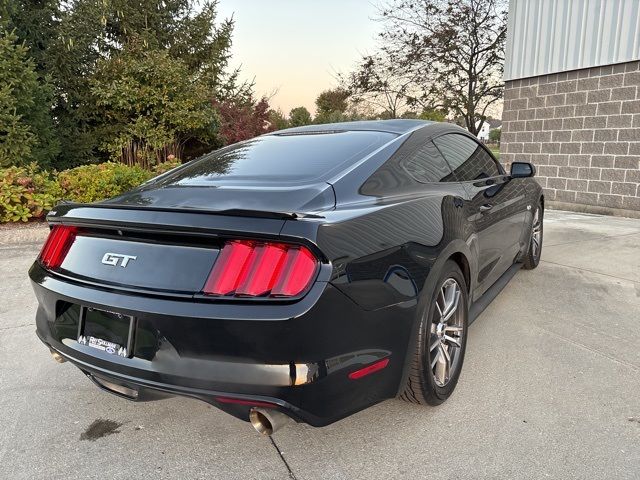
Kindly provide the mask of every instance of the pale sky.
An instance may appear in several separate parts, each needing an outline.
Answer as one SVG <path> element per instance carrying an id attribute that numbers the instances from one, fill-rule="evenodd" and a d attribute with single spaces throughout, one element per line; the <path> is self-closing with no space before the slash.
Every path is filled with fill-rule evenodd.
<path id="1" fill-rule="evenodd" d="M 233 15 L 236 23 L 233 36 L 232 67 L 241 66 L 243 79 L 255 79 L 257 96 L 269 95 L 277 89 L 278 93 L 271 99 L 272 108 L 280 107 L 286 115 L 293 107 L 305 106 L 314 114 L 316 96 L 322 91 L 336 86 L 335 72 L 349 72 L 363 53 L 373 53 L 376 43 L 375 37 L 381 26 L 371 19 L 376 13 L 375 3 L 371 0 L 220 0 L 218 11 L 221 17 L 225 18 Z"/>

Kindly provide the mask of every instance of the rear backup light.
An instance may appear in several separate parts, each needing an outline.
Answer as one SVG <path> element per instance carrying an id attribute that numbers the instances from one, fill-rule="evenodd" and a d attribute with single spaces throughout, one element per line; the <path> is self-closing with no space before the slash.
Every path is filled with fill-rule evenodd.
<path id="1" fill-rule="evenodd" d="M 305 291 L 313 280 L 318 268 L 318 261 L 306 247 L 278 243 L 247 241 L 229 241 L 224 245 L 202 291 L 208 295 L 235 297 L 257 297 L 266 296 L 283 298 L 296 296 Z"/>
<path id="2" fill-rule="evenodd" d="M 44 267 L 51 269 L 58 268 L 62 263 L 77 235 L 78 229 L 72 226 L 56 225 L 52 229 L 44 245 L 39 257 L 40 261 Z"/>

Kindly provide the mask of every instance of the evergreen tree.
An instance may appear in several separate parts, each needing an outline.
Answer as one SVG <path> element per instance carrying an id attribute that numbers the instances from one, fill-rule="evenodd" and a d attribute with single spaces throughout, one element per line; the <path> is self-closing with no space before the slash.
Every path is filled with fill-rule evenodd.
<path id="1" fill-rule="evenodd" d="M 21 111 L 22 123 L 29 126 L 30 131 L 36 136 L 34 143 L 29 148 L 28 161 L 34 161 L 45 167 L 53 166 L 60 151 L 59 141 L 54 127 L 52 106 L 54 99 L 54 93 L 47 65 L 48 48 L 56 35 L 56 22 L 59 0 L 5 0 L 0 3 L 0 32 L 15 34 L 14 43 L 26 48 L 24 58 L 36 74 L 37 87 L 28 82 L 30 100 L 32 107 Z M 0 81 L 16 83 L 20 80 L 17 78 L 6 77 Z"/>
<path id="2" fill-rule="evenodd" d="M 133 68 L 133 62 L 140 62 L 139 66 L 148 65 L 147 54 L 162 59 L 172 73 L 178 67 L 195 86 L 193 91 L 206 92 L 207 104 L 224 101 L 235 95 L 248 95 L 252 85 L 238 85 L 237 72 L 227 72 L 233 26 L 232 20 L 217 21 L 217 0 L 77 0 L 0 0 L 0 30 L 15 31 L 19 42 L 27 47 L 40 89 L 32 89 L 32 104 L 37 106 L 28 122 L 23 112 L 20 123 L 32 126 L 27 130 L 37 136 L 37 141 L 24 142 L 24 147 L 29 149 L 31 158 L 60 169 L 113 158 L 113 137 L 103 137 L 111 132 L 123 131 L 121 124 L 109 125 L 113 118 L 124 119 L 121 109 L 110 110 L 114 103 L 103 101 L 96 110 L 96 92 L 104 92 L 116 84 L 123 91 L 135 91 L 145 87 L 130 76 L 126 77 L 129 84 L 123 84 L 120 78 L 106 76 L 104 72 L 123 73 L 120 69 L 107 67 L 110 61 L 120 59 Z M 221 141 L 214 138 L 217 131 L 217 122 L 209 122 L 209 132 L 204 136 L 200 130 L 180 134 L 180 138 L 208 139 L 201 149 L 210 149 Z M 200 95 L 192 101 L 194 116 L 201 112 L 202 102 Z M 145 99 L 131 106 L 131 111 L 145 112 Z M 136 130 L 134 118 L 126 128 Z M 159 123 L 170 124 L 168 117 Z M 6 90 L 3 97 L 12 95 Z"/>
<path id="3" fill-rule="evenodd" d="M 49 100 L 51 93 L 49 88 L 38 81 L 35 63 L 28 55 L 28 48 L 19 41 L 15 33 L 5 31 L 0 34 L 0 167 L 15 164 L 25 164 L 35 161 L 46 167 L 57 153 L 58 149 L 52 132 Z"/>

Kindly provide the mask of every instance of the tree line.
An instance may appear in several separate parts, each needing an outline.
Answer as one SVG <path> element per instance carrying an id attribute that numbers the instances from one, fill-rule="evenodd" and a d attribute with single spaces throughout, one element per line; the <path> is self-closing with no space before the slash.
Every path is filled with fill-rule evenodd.
<path id="1" fill-rule="evenodd" d="M 337 74 L 338 88 L 321 93 L 316 100 L 317 114 L 314 119 L 304 106 L 291 110 L 288 121 L 280 112 L 272 112 L 271 118 L 282 127 L 363 119 L 413 118 L 438 121 L 452 120 L 477 135 L 487 118 L 492 106 L 501 101 L 503 96 L 503 71 L 508 5 L 507 0 L 387 0 L 378 4 L 376 20 L 382 25 L 377 47 L 373 53 L 363 55 L 352 71 Z"/>
<path id="2" fill-rule="evenodd" d="M 507 0 L 386 0 L 378 5 L 377 20 L 383 27 L 379 37 L 379 45 L 373 54 L 364 55 L 354 71 L 342 76 L 343 85 L 350 91 L 355 102 L 381 110 L 389 117 L 394 118 L 410 112 L 429 117 L 436 113 L 455 120 L 475 135 L 479 132 L 492 108 L 503 96 L 503 71 L 508 5 Z"/>
<path id="3" fill-rule="evenodd" d="M 3 0 L 0 8 L 0 166 L 36 162 L 42 166 L 62 169 L 111 159 L 147 167 L 170 159 L 190 157 L 228 143 L 226 136 L 234 134 L 229 125 L 239 117 L 252 117 L 264 107 L 262 99 L 256 99 L 251 83 L 238 81 L 238 71 L 228 69 L 234 20 L 218 18 L 216 1 L 170 0 Z M 249 122 L 244 128 L 254 128 L 253 135 L 262 133 L 264 126 Z"/>
<path id="4" fill-rule="evenodd" d="M 315 117 L 304 107 L 293 108 L 287 115 L 270 107 L 268 98 L 257 96 L 251 82 L 240 81 L 240 72 L 229 68 L 234 19 L 219 19 L 216 0 L 3 0 L 0 4 L 0 167 L 35 162 L 43 168 L 61 169 L 109 160 L 150 168 L 167 160 L 188 159 L 218 147 L 274 130 L 293 126 L 371 118 L 457 119 L 475 134 L 481 127 L 489 108 L 502 98 L 502 68 L 506 21 L 505 0 L 387 0 L 379 4 L 376 20 L 383 26 L 375 52 L 363 56 L 352 71 L 337 75 L 338 87 L 323 92 L 317 97 Z"/>

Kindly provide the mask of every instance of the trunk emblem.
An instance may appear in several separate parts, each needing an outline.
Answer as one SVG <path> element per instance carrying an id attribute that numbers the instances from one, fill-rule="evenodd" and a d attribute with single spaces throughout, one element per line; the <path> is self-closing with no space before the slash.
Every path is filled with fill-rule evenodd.
<path id="1" fill-rule="evenodd" d="M 136 260 L 137 256 L 128 255 L 115 253 L 105 253 L 102 259 L 101 263 L 107 265 L 116 266 L 120 263 L 120 267 L 125 268 L 128 264 L 130 260 Z"/>

